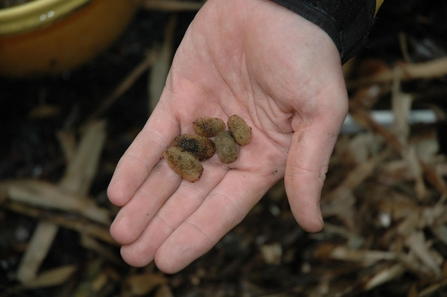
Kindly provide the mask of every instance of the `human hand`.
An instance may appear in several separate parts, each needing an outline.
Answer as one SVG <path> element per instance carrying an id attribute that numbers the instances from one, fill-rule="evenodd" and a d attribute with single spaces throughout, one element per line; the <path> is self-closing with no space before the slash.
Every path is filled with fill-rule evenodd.
<path id="1" fill-rule="evenodd" d="M 161 271 L 169 273 L 177 272 L 208 251 L 231 229 L 240 222 L 271 186 L 283 177 L 292 212 L 302 228 L 310 232 L 318 232 L 323 225 L 319 208 L 320 195 L 331 153 L 347 111 L 347 98 L 338 51 L 329 36 L 320 28 L 276 3 L 265 0 L 208 0 L 191 24 L 176 54 L 160 101 L 143 129 L 120 160 L 108 189 L 109 200 L 121 208 L 111 227 L 111 234 L 122 245 L 121 254 L 126 262 L 134 266 L 144 266 L 154 260 Z M 201 179 L 193 183 L 182 180 L 168 166 L 161 154 L 176 136 L 182 133 L 193 133 L 192 122 L 201 117 L 217 117 L 226 121 L 231 114 L 239 114 L 252 128 L 252 141 L 241 149 L 238 159 L 232 164 L 222 164 L 216 156 L 203 162 L 204 170 Z"/>

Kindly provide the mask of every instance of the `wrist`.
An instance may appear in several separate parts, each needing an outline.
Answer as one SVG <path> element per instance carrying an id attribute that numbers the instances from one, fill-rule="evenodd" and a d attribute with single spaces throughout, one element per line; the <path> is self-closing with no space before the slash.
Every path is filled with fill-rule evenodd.
<path id="1" fill-rule="evenodd" d="M 369 30 L 373 23 L 376 10 L 376 0 L 365 0 L 349 1 L 345 0 L 335 1 L 303 0 L 275 0 L 273 1 L 291 10 L 320 27 L 329 35 L 339 51 L 342 63 L 346 62 L 350 58 L 363 48 L 366 44 Z"/>

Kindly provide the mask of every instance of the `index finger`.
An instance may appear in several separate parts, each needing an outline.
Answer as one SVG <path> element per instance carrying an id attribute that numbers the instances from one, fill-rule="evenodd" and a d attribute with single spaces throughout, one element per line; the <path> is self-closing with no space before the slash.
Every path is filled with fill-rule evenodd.
<path id="1" fill-rule="evenodd" d="M 118 162 L 117 166 L 107 190 L 109 200 L 117 206 L 123 206 L 129 201 L 139 187 L 147 177 L 153 168 L 160 160 L 163 152 L 166 148 L 180 131 L 179 123 L 171 114 L 168 110 L 166 105 L 160 102 L 155 109 L 142 130 Z"/>

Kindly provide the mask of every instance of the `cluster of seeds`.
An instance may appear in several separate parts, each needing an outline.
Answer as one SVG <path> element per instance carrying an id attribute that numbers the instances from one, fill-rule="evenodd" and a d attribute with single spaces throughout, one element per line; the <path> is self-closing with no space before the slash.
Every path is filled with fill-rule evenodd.
<path id="1" fill-rule="evenodd" d="M 193 122 L 193 128 L 197 135 L 193 134 L 183 134 L 176 137 L 171 145 L 164 151 L 163 155 L 171 169 L 184 179 L 193 182 L 199 179 L 203 172 L 203 165 L 199 162 L 211 158 L 216 152 L 222 163 L 231 163 L 237 160 L 238 154 L 238 150 L 237 145 L 245 145 L 249 143 L 251 139 L 251 129 L 242 118 L 237 115 L 232 115 L 228 120 L 227 124 L 222 120 L 218 118 L 201 118 Z M 225 130 L 226 126 L 229 130 Z"/>

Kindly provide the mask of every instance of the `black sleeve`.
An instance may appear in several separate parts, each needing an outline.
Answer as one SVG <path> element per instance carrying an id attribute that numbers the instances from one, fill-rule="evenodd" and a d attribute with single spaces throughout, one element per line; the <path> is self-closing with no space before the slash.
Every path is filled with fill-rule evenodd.
<path id="1" fill-rule="evenodd" d="M 369 30 L 373 23 L 376 5 L 376 0 L 273 0 L 277 3 L 295 12 L 323 29 L 332 38 L 340 53 L 342 63 L 346 62 L 366 45 Z"/>

